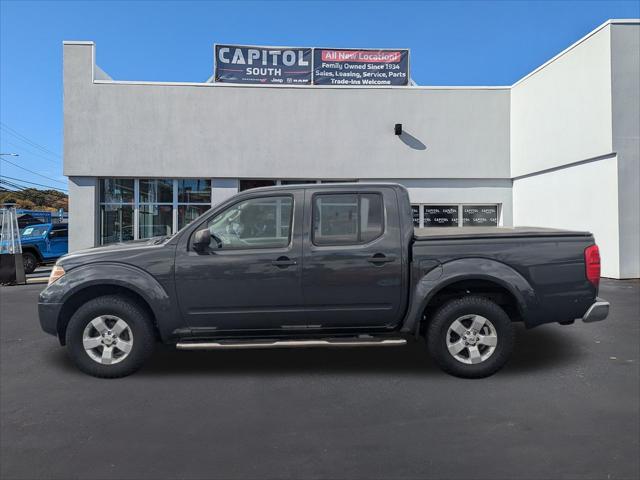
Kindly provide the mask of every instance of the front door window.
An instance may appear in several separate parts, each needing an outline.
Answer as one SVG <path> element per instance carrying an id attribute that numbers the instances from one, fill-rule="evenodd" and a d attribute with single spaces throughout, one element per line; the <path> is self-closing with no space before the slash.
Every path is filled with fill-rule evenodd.
<path id="1" fill-rule="evenodd" d="M 237 249 L 282 248 L 290 244 L 293 199 L 289 196 L 270 196 L 272 197 L 254 198 L 237 203 L 209 221 L 207 225 L 212 237 L 210 248 L 223 250 Z"/>

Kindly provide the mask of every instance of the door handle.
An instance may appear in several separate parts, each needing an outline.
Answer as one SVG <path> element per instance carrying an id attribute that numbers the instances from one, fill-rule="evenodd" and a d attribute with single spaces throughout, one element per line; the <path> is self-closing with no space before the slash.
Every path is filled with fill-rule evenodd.
<path id="1" fill-rule="evenodd" d="M 289 258 L 285 256 L 281 256 L 271 262 L 274 266 L 281 268 L 284 268 L 295 265 L 298 263 L 296 261 Z"/>
<path id="2" fill-rule="evenodd" d="M 367 258 L 367 261 L 374 264 L 382 264 L 391 262 L 395 261 L 396 257 L 392 255 L 387 256 L 381 253 L 377 253 Z"/>

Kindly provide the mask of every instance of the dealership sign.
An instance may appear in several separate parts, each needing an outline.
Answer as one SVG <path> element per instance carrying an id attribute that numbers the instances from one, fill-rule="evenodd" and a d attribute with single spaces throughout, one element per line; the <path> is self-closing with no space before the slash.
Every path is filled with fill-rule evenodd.
<path id="1" fill-rule="evenodd" d="M 316 49 L 314 51 L 314 85 L 394 85 L 401 86 L 408 85 L 409 77 L 409 50 L 363 50 L 341 49 Z"/>
<path id="2" fill-rule="evenodd" d="M 312 84 L 311 48 L 282 48 L 232 45 L 217 45 L 215 47 L 215 82 L 254 84 Z"/>
<path id="3" fill-rule="evenodd" d="M 215 44 L 214 76 L 215 82 L 244 84 L 321 85 L 345 85 L 374 86 L 384 85 L 405 86 L 409 84 L 409 50 L 379 50 L 282 47 L 269 47 Z"/>

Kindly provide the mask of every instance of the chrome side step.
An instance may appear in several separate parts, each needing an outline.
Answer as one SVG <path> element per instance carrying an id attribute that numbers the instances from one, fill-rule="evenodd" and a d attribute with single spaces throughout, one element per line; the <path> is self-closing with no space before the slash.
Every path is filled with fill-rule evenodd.
<path id="1" fill-rule="evenodd" d="M 241 342 L 198 341 L 190 342 L 178 342 L 176 345 L 177 349 L 184 350 L 204 350 L 227 349 L 248 349 L 271 348 L 297 348 L 320 347 L 363 347 L 386 346 L 398 346 L 407 344 L 406 339 L 398 338 L 396 339 L 368 340 L 355 339 L 351 340 L 347 339 L 337 340 L 286 340 Z"/>

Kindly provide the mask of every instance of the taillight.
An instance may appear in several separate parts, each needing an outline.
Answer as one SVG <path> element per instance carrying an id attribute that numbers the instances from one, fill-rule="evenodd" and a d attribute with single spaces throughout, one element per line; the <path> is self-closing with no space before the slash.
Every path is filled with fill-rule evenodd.
<path id="1" fill-rule="evenodd" d="M 584 253 L 586 270 L 586 276 L 589 282 L 593 284 L 597 288 L 599 284 L 601 273 L 601 265 L 600 258 L 599 249 L 597 245 L 591 245 L 585 249 Z"/>

